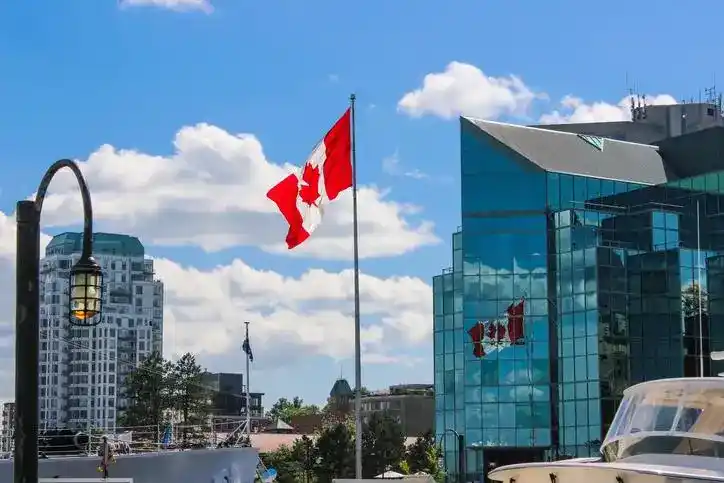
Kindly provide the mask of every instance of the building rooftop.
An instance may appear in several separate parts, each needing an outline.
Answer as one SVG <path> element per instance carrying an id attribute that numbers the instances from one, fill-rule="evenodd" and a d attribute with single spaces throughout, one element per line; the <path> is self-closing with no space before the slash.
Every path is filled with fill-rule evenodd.
<path id="1" fill-rule="evenodd" d="M 330 398 L 348 397 L 353 395 L 355 395 L 346 379 L 341 378 L 341 379 L 336 380 L 330 392 Z"/>
<path id="2" fill-rule="evenodd" d="M 434 386 L 431 384 L 400 384 L 391 386 L 387 389 L 372 391 L 368 394 L 367 394 L 362 397 L 369 398 L 384 396 L 430 396 L 434 395 Z"/>
<path id="3" fill-rule="evenodd" d="M 659 147 L 659 151 L 665 160 L 670 179 L 680 179 L 692 177 L 724 170 L 724 126 L 715 126 L 709 128 L 662 140 L 656 143 Z"/>
<path id="4" fill-rule="evenodd" d="M 143 245 L 137 237 L 127 235 L 106 233 L 93 233 L 93 255 L 112 255 L 130 257 L 143 257 L 146 253 Z M 82 233 L 76 232 L 66 232 L 55 236 L 49 243 L 46 248 L 46 255 L 52 255 L 56 254 L 67 255 L 82 252 Z"/>
<path id="5" fill-rule="evenodd" d="M 470 124 L 486 135 L 519 155 L 520 161 L 541 170 L 651 185 L 667 182 L 665 165 L 657 146 L 627 142 L 587 135 L 503 123 L 463 117 L 461 122 Z"/>

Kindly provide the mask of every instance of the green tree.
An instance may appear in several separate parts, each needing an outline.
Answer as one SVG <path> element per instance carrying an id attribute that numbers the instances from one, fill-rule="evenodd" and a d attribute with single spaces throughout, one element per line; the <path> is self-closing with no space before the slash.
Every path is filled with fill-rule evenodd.
<path id="1" fill-rule="evenodd" d="M 317 447 L 314 441 L 305 435 L 294 441 L 291 451 L 292 458 L 300 464 L 300 474 L 297 475 L 297 481 L 301 481 L 308 483 L 315 481 L 315 469 L 317 464 L 318 454 Z"/>
<path id="2" fill-rule="evenodd" d="M 371 478 L 390 469 L 395 470 L 401 469 L 400 464 L 405 456 L 405 437 L 401 426 L 396 419 L 386 413 L 372 413 L 363 430 L 362 440 L 363 460 L 363 477 Z"/>
<path id="3" fill-rule="evenodd" d="M 324 428 L 318 436 L 316 444 L 316 474 L 318 483 L 329 483 L 335 478 L 355 478 L 355 461 L 354 432 L 348 423 L 338 423 Z"/>
<path id="4" fill-rule="evenodd" d="M 265 454 L 262 458 L 264 465 L 268 468 L 274 468 L 277 472 L 277 478 L 275 481 L 281 483 L 295 483 L 301 480 L 299 478 L 303 471 L 302 466 L 299 460 L 296 459 L 291 448 L 285 445 L 281 445 L 277 450 Z"/>
<path id="5" fill-rule="evenodd" d="M 169 388 L 171 367 L 158 352 L 153 352 L 134 369 L 128 375 L 125 382 L 124 395 L 129 399 L 129 406 L 120 414 L 119 421 L 120 426 L 127 427 L 149 427 L 149 433 L 156 434 L 156 425 L 163 425 L 165 421 L 165 412 L 170 408 L 171 404 Z"/>
<path id="6" fill-rule="evenodd" d="M 436 443 L 435 437 L 431 430 L 418 438 L 406 451 L 406 460 L 410 473 L 425 472 L 433 477 L 437 480 L 441 478 L 443 473 L 442 469 L 439 464 L 440 459 L 442 456 L 441 448 Z"/>
<path id="7" fill-rule="evenodd" d="M 305 405 L 300 397 L 294 397 L 291 401 L 285 398 L 280 398 L 267 413 L 267 417 L 273 420 L 281 419 L 286 422 L 290 421 L 292 417 L 303 415 L 317 414 L 321 413 L 319 407 L 315 405 Z"/>
<path id="8" fill-rule="evenodd" d="M 203 437 L 203 432 L 206 428 L 211 410 L 210 403 L 210 391 L 203 384 L 202 378 L 204 371 L 196 361 L 195 356 L 190 353 L 186 353 L 173 364 L 169 381 L 172 388 L 171 394 L 173 408 L 180 414 L 182 422 L 182 441 L 187 444 L 192 439 L 196 442 Z"/>

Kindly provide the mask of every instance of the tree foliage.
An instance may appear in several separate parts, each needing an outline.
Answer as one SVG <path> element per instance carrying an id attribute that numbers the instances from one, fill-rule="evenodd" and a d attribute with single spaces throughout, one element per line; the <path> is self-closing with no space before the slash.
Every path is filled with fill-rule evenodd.
<path id="1" fill-rule="evenodd" d="M 432 476 L 437 480 L 442 477 L 443 471 L 439 464 L 442 454 L 440 446 L 436 444 L 435 435 L 429 430 L 427 433 L 420 437 L 407 449 L 406 456 L 406 460 L 410 474 L 421 472 L 427 473 Z"/>
<path id="2" fill-rule="evenodd" d="M 316 444 L 312 439 L 305 435 L 301 438 L 296 440 L 295 441 L 292 447 L 292 458 L 299 463 L 299 469 L 297 477 L 297 481 L 311 482 L 315 480 L 315 471 L 318 459 L 318 453 Z"/>
<path id="3" fill-rule="evenodd" d="M 355 440 L 354 423 L 351 417 L 343 420 L 327 420 L 314 439 L 304 436 L 296 440 L 292 447 L 281 447 L 276 451 L 265 455 L 263 459 L 267 467 L 276 468 L 279 482 L 329 483 L 336 478 L 355 478 Z M 425 472 L 440 482 L 443 474 L 439 464 L 440 448 L 436 443 L 434 435 L 430 432 L 419 438 L 406 450 L 403 429 L 395 418 L 385 413 L 373 413 L 363 428 L 362 442 L 363 460 L 363 478 L 372 478 L 388 470 L 392 470 L 407 474 Z"/>
<path id="4" fill-rule="evenodd" d="M 186 353 L 173 364 L 169 379 L 170 383 L 170 392 L 172 407 L 181 416 L 182 432 L 182 438 L 185 443 L 190 439 L 197 440 L 203 434 L 202 430 L 207 429 L 206 426 L 210 412 L 210 392 L 203 384 L 202 378 L 204 371 L 196 361 L 195 356 L 190 353 Z"/>
<path id="5" fill-rule="evenodd" d="M 298 481 L 298 477 L 301 472 L 301 466 L 299 462 L 293 455 L 291 448 L 285 445 L 281 445 L 276 451 L 263 455 L 262 461 L 267 468 L 272 468 L 276 469 L 278 475 L 276 481 L 280 483 L 294 483 Z"/>
<path id="6" fill-rule="evenodd" d="M 196 425 L 200 428 L 206 424 L 210 410 L 210 395 L 202 382 L 203 369 L 197 364 L 194 356 L 188 352 L 175 362 L 167 361 L 159 353 L 154 352 L 136 367 L 127 377 L 124 387 L 126 396 L 129 400 L 129 405 L 119 416 L 120 425 L 126 427 L 149 427 L 148 433 L 155 438 L 157 434 L 157 427 L 164 427 L 167 421 L 173 419 L 174 413 L 180 417 L 183 429 L 182 433 L 185 441 L 187 434 L 201 435 L 201 431 L 189 431 L 188 426 Z"/>
<path id="7" fill-rule="evenodd" d="M 124 392 L 130 403 L 129 407 L 119 416 L 119 424 L 124 427 L 141 427 L 162 425 L 165 420 L 165 412 L 170 406 L 170 384 L 169 377 L 171 370 L 171 363 L 167 361 L 157 352 L 153 352 L 127 376 L 124 387 Z"/>
<path id="8" fill-rule="evenodd" d="M 393 417 L 386 413 L 372 413 L 363 431 L 362 446 L 364 454 L 363 463 L 363 477 L 372 478 L 388 470 L 400 470 L 400 462 L 404 460 L 405 454 L 405 437 L 401 424 Z"/>
<path id="9" fill-rule="evenodd" d="M 316 443 L 316 453 L 317 459 L 315 467 L 317 480 L 321 483 L 328 483 L 337 478 L 354 478 L 355 474 L 355 453 L 354 432 L 350 425 L 343 423 L 337 423 L 326 428 L 319 434 Z"/>
<path id="10" fill-rule="evenodd" d="M 305 405 L 302 399 L 298 397 L 294 397 L 291 401 L 285 398 L 280 398 L 267 413 L 267 417 L 273 420 L 281 419 L 282 421 L 289 422 L 292 417 L 303 415 L 319 414 L 320 410 L 318 406 L 314 405 Z"/>

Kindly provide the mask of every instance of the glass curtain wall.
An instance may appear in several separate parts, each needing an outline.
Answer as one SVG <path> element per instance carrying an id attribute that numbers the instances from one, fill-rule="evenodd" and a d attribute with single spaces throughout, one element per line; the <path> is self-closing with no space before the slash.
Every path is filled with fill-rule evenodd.
<path id="1" fill-rule="evenodd" d="M 433 278 L 434 344 L 434 373 L 436 405 L 435 422 L 436 439 L 443 445 L 445 467 L 451 475 L 457 472 L 457 443 L 454 433 L 465 434 L 464 419 L 463 374 L 464 367 L 463 358 L 462 301 L 462 277 L 461 232 L 453 234 L 453 254 L 454 266 Z"/>
<path id="2" fill-rule="evenodd" d="M 467 456 L 469 474 L 477 471 L 484 460 L 485 449 L 549 447 L 551 443 L 550 378 L 545 190 L 545 173 L 530 168 L 528 162 L 515 159 L 511 151 L 464 124 L 461 133 L 462 167 L 462 239 L 463 305 L 462 315 L 464 371 L 463 384 L 465 427 L 466 444 L 481 447 L 483 454 L 470 451 Z M 474 341 L 468 331 L 482 323 L 487 334 L 491 327 L 508 327 L 508 310 L 518 306 L 523 312 L 523 333 L 516 346 L 486 336 L 476 355 Z"/>
<path id="3" fill-rule="evenodd" d="M 457 452 L 453 430 L 465 435 L 469 449 L 466 456 L 468 476 L 475 476 L 488 456 L 505 449 L 549 448 L 551 457 L 595 455 L 626 387 L 636 382 L 666 377 L 695 376 L 724 372 L 724 362 L 711 363 L 709 351 L 724 351 L 724 174 L 716 173 L 657 186 L 545 172 L 463 121 L 461 130 L 462 230 L 453 235 L 453 266 L 433 279 L 436 412 L 435 430 L 445 449 L 445 462 L 451 476 L 457 472 Z M 489 338 L 489 329 L 507 323 L 509 308 L 523 303 L 523 334 L 519 344 L 501 344 Z M 485 327 L 481 341 L 472 338 L 471 329 Z"/>
<path id="4" fill-rule="evenodd" d="M 718 195 L 695 189 L 697 181 L 687 180 L 670 185 L 648 187 L 630 183 L 548 173 L 548 201 L 552 214 L 555 245 L 551 270 L 556 272 L 555 303 L 557 308 L 558 366 L 558 402 L 561 456 L 584 456 L 595 453 L 620 401 L 624 387 L 638 382 L 667 377 L 698 376 L 712 373 L 707 355 L 715 344 L 710 326 L 710 299 L 715 300 L 722 287 L 722 263 L 718 256 L 723 246 L 717 234 L 721 203 Z M 713 294 L 707 288 L 711 282 L 720 284 Z"/>
<path id="5" fill-rule="evenodd" d="M 548 205 L 551 211 L 550 238 L 552 242 L 551 271 L 555 273 L 555 289 L 552 294 L 556 315 L 557 361 L 556 388 L 559 430 L 557 443 L 553 449 L 555 457 L 569 457 L 587 456 L 597 451 L 602 435 L 602 406 L 608 403 L 604 400 L 612 397 L 619 398 L 628 381 L 626 335 L 627 324 L 626 293 L 625 244 L 615 242 L 616 219 L 625 212 L 626 207 L 595 201 L 639 188 L 635 184 L 553 173 L 547 173 Z M 626 219 L 624 223 L 634 225 L 639 221 Z"/>

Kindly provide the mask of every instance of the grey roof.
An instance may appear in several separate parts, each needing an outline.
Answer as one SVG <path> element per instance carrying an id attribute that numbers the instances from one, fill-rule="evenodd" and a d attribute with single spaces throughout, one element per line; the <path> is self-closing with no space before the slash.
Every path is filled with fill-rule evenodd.
<path id="1" fill-rule="evenodd" d="M 548 171 L 580 175 L 606 179 L 635 182 L 645 184 L 659 184 L 667 181 L 664 163 L 656 146 L 628 142 L 532 127 L 508 124 L 464 117 L 464 119 L 495 140 L 517 153 L 529 162 L 541 169 Z"/>
<path id="2" fill-rule="evenodd" d="M 335 398 L 342 397 L 346 397 L 350 396 L 354 394 L 347 380 L 343 378 L 339 378 L 334 384 L 330 392 L 330 397 Z"/>

